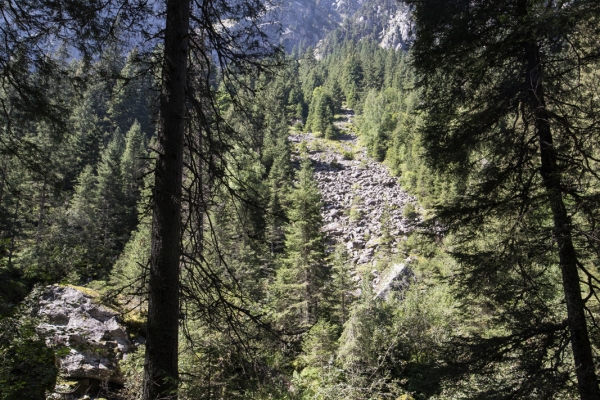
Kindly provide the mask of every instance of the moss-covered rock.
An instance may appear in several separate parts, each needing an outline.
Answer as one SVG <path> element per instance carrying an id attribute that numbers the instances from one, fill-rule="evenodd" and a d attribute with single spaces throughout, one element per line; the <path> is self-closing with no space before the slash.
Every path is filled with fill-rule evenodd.
<path id="1" fill-rule="evenodd" d="M 128 334 L 119 314 L 115 311 L 99 303 L 98 294 L 85 288 L 78 288 L 70 286 L 58 286 L 54 285 L 47 288 L 40 298 L 40 315 L 46 318 L 46 322 L 38 328 L 46 334 L 48 344 L 62 349 L 58 354 L 57 362 L 62 375 L 67 378 L 90 379 L 121 384 L 124 380 L 119 368 L 119 363 L 125 354 L 134 350 L 134 345 L 130 340 Z"/>

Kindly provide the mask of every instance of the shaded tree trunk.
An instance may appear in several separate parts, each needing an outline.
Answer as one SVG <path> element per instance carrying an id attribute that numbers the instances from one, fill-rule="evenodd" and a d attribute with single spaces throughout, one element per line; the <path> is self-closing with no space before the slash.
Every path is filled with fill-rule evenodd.
<path id="1" fill-rule="evenodd" d="M 155 171 L 155 183 L 153 195 L 153 213 L 149 285 L 147 334 L 143 400 L 177 399 L 178 379 L 179 271 L 180 253 L 183 144 L 186 110 L 186 98 L 188 43 L 190 8 L 190 0 L 168 0 L 166 7 L 166 22 L 162 71 L 158 149 Z"/>
<path id="2" fill-rule="evenodd" d="M 536 133 L 539 140 L 541 163 L 540 172 L 548 198 L 548 202 L 553 216 L 554 234 L 557 243 L 564 295 L 566 301 L 570 336 L 580 396 L 582 400 L 595 400 L 600 399 L 600 395 L 584 310 L 584 302 L 581 295 L 581 289 L 579 280 L 577 255 L 573 244 L 571 223 L 564 202 L 561 187 L 559 166 L 553 143 L 553 138 L 548 113 L 546 109 L 542 70 L 539 49 L 536 44 L 529 44 L 526 49 L 528 65 L 528 78 L 531 84 L 528 101 L 534 117 Z"/>

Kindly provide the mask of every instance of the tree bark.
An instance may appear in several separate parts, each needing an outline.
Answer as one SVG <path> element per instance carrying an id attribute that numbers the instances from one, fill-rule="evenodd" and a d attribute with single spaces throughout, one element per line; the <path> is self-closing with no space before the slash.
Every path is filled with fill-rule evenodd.
<path id="1" fill-rule="evenodd" d="M 526 49 L 528 62 L 528 78 L 531 85 L 528 100 L 535 122 L 536 133 L 539 140 L 541 164 L 540 171 L 551 211 L 553 216 L 554 236 L 557 243 L 564 295 L 566 302 L 571 344 L 574 358 L 580 396 L 581 400 L 600 400 L 600 394 L 588 332 L 579 278 L 577 254 L 573 244 L 571 223 L 564 202 L 561 188 L 560 175 L 556 152 L 553 143 L 553 138 L 544 96 L 543 75 L 539 47 L 535 44 L 529 44 Z"/>
<path id="2" fill-rule="evenodd" d="M 164 43 L 164 59 L 162 67 L 162 79 L 158 142 L 158 151 L 155 170 L 155 183 L 153 195 L 153 214 L 149 281 L 148 316 L 143 400 L 176 399 L 178 386 L 178 339 L 179 317 L 179 271 L 180 253 L 183 144 L 186 110 L 187 65 L 190 6 L 189 0 L 168 0 L 166 8 L 166 23 Z"/>

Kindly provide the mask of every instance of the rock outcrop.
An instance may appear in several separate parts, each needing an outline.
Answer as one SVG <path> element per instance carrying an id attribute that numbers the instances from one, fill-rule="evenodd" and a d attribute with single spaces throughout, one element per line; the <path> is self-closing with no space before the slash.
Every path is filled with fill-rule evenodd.
<path id="1" fill-rule="evenodd" d="M 357 41 L 366 39 L 374 41 L 384 48 L 391 48 L 397 50 L 407 50 L 414 39 L 411 8 L 402 1 L 394 0 L 281 0 L 268 14 L 263 27 L 271 36 L 274 41 L 279 41 L 288 52 L 298 45 L 305 50 L 308 46 L 315 47 L 315 56 L 320 59 L 323 49 L 334 35 L 337 39 Z"/>
<path id="2" fill-rule="evenodd" d="M 412 16 L 412 11 L 409 6 L 404 3 L 399 3 L 396 12 L 391 16 L 387 18 L 387 21 L 379 36 L 380 42 L 380 46 L 387 49 L 392 48 L 396 50 L 402 50 L 407 51 L 414 40 L 414 32 Z"/>
<path id="3" fill-rule="evenodd" d="M 119 315 L 114 311 L 97 303 L 92 297 L 73 287 L 52 285 L 48 287 L 40 298 L 40 316 L 46 317 L 47 321 L 39 327 L 47 336 L 48 344 L 59 348 L 64 347 L 66 354 L 57 359 L 61 373 L 65 378 L 76 379 L 91 379 L 104 382 L 123 384 L 123 379 L 118 367 L 119 362 L 127 352 L 132 351 L 134 347 L 125 328 L 120 321 Z"/>
<path id="4" fill-rule="evenodd" d="M 408 265 L 409 260 L 405 263 L 393 264 L 383 276 L 379 276 L 376 272 L 371 274 L 376 275 L 376 277 L 373 281 L 373 287 L 375 295 L 374 297 L 386 300 L 391 292 L 397 292 L 405 290 L 409 287 L 414 276 L 414 274 Z"/>

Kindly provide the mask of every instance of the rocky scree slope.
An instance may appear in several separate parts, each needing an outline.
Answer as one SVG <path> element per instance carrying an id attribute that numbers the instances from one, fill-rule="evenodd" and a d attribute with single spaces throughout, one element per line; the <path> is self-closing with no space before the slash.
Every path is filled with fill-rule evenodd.
<path id="1" fill-rule="evenodd" d="M 347 114 L 343 121 L 337 123 L 342 133 L 336 141 L 328 141 L 315 137 L 310 133 L 295 133 L 290 136 L 290 142 L 298 144 L 306 140 L 309 150 L 309 156 L 313 163 L 315 180 L 317 181 L 323 200 L 322 216 L 324 222 L 323 231 L 330 251 L 339 244 L 345 247 L 352 266 L 351 275 L 359 288 L 361 279 L 356 267 L 371 265 L 372 284 L 376 296 L 386 297 L 388 292 L 394 285 L 398 286 L 398 280 L 406 280 L 411 273 L 406 266 L 411 262 L 408 258 L 402 263 L 392 265 L 384 274 L 380 274 L 378 263 L 379 256 L 386 257 L 398 253 L 398 245 L 414 229 L 419 217 L 417 213 L 405 213 L 405 208 L 416 209 L 416 199 L 403 190 L 398 184 L 398 179 L 392 176 L 384 165 L 368 157 L 364 148 L 359 145 L 357 137 L 346 128 L 352 121 L 352 113 L 347 109 Z M 294 161 L 299 162 L 299 154 L 294 153 Z"/>

